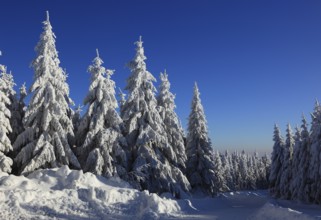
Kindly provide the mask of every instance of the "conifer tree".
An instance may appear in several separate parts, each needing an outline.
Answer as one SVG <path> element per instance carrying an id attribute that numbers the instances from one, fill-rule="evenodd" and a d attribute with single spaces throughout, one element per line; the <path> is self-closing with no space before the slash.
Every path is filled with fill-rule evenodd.
<path id="1" fill-rule="evenodd" d="M 11 114 L 9 109 L 8 106 L 10 106 L 10 100 L 8 96 L 9 96 L 7 90 L 7 85 L 5 81 L 2 76 L 6 74 L 6 67 L 2 65 L 0 65 L 0 75 L 1 73 L 0 82 L 0 171 L 10 173 L 13 161 L 7 155 L 11 150 L 12 152 L 12 146 L 9 138 L 8 135 L 12 130 L 11 128 L 10 121 Z"/>
<path id="2" fill-rule="evenodd" d="M 248 160 L 247 155 L 246 155 L 244 150 L 242 150 L 239 160 L 239 173 L 241 178 L 240 179 L 239 178 L 240 182 L 239 184 L 241 189 L 248 189 L 248 183 L 249 179 L 248 170 Z"/>
<path id="3" fill-rule="evenodd" d="M 226 181 L 224 177 L 224 170 L 222 166 L 222 162 L 221 157 L 218 151 L 216 151 L 213 155 L 214 170 L 215 182 L 214 181 L 215 192 L 224 192 L 229 190 L 228 185 L 227 187 Z"/>
<path id="4" fill-rule="evenodd" d="M 176 106 L 174 101 L 175 95 L 170 92 L 170 83 L 168 79 L 168 76 L 165 69 L 164 73 L 160 74 L 161 83 L 158 97 L 158 101 L 159 111 L 164 123 L 165 133 L 166 131 L 167 138 L 169 145 L 173 148 L 174 154 L 174 161 L 170 161 L 175 165 L 178 166 L 181 170 L 185 171 L 186 153 L 185 155 L 184 137 L 183 130 L 180 123 L 177 115 L 175 111 Z"/>
<path id="5" fill-rule="evenodd" d="M 299 183 L 296 186 L 298 191 L 297 195 L 297 199 L 301 201 L 307 202 L 309 201 L 309 197 L 308 184 L 307 185 L 309 171 L 310 155 L 310 134 L 308 130 L 308 124 L 303 114 L 302 118 L 301 133 L 301 141 L 298 155 L 300 155 L 300 162 L 298 168 L 299 168 L 297 174 Z"/>
<path id="6" fill-rule="evenodd" d="M 263 177 L 265 183 L 263 187 L 261 188 L 266 189 L 269 187 L 269 180 L 271 169 L 271 160 L 270 156 L 266 155 L 268 154 L 266 152 L 265 154 L 262 158 L 262 162 L 264 166 L 264 174 L 265 172 L 264 179 Z"/>
<path id="7" fill-rule="evenodd" d="M 234 151 L 232 154 L 232 167 L 233 175 L 234 190 L 241 190 L 241 186 L 240 184 L 242 180 L 241 178 L 240 165 L 239 167 L 240 163 L 240 157 L 238 151 Z"/>
<path id="8" fill-rule="evenodd" d="M 316 196 L 318 189 L 318 183 L 321 178 L 320 175 L 320 160 L 319 155 L 321 151 L 321 118 L 321 107 L 318 101 L 316 101 L 314 111 L 311 115 L 312 117 L 312 121 L 310 135 L 310 141 L 311 141 L 309 161 L 308 184 L 308 191 L 309 199 L 308 197 L 309 202 L 317 202 L 316 200 Z"/>
<path id="9" fill-rule="evenodd" d="M 301 133 L 302 133 L 299 127 L 297 125 L 295 135 L 295 143 L 293 149 L 293 153 L 292 166 L 292 174 L 291 172 L 292 178 L 290 183 L 290 187 L 289 189 L 291 193 L 291 199 L 297 199 L 298 195 L 298 192 L 300 188 L 301 179 L 300 181 L 301 176 L 297 174 L 299 174 L 299 167 L 302 159 L 300 153 L 302 140 L 301 139 Z"/>
<path id="10" fill-rule="evenodd" d="M 290 199 L 291 197 L 290 184 L 292 176 L 292 169 L 291 171 L 292 165 L 293 147 L 295 142 L 290 124 L 288 124 L 286 132 L 286 141 L 285 146 L 283 152 L 283 160 L 281 168 L 281 176 L 282 174 L 280 181 L 280 189 L 281 197 L 285 199 Z"/>
<path id="11" fill-rule="evenodd" d="M 226 190 L 233 190 L 234 188 L 233 178 L 232 173 L 233 175 L 233 169 L 231 160 L 231 156 L 229 152 L 226 150 L 224 154 L 222 156 L 222 164 L 224 172 L 224 178 L 228 189 Z"/>
<path id="12" fill-rule="evenodd" d="M 269 178 L 271 194 L 276 197 L 280 197 L 280 184 L 281 172 L 283 161 L 283 157 L 284 141 L 281 135 L 281 133 L 279 128 L 275 123 L 274 130 L 274 139 L 273 137 L 274 143 L 271 161 L 271 169 Z"/>
<path id="13" fill-rule="evenodd" d="M 23 121 L 25 131 L 19 135 L 14 144 L 14 150 L 19 152 L 15 159 L 15 162 L 18 168 L 17 173 L 27 173 L 37 169 L 59 167 L 63 165 L 68 165 L 73 168 L 80 168 L 79 162 L 73 153 L 69 144 L 70 139 L 73 137 L 73 127 L 71 118 L 71 112 L 70 105 L 72 101 L 69 97 L 69 88 L 66 82 L 67 76 L 61 67 L 55 44 L 55 37 L 49 19 L 49 14 L 47 11 L 47 19 L 43 22 L 44 26 L 44 30 L 36 47 L 37 56 L 32 64 L 34 71 L 34 81 L 30 89 L 32 96 L 25 114 Z"/>
<path id="14" fill-rule="evenodd" d="M 135 58 L 129 64 L 131 74 L 127 81 L 126 89 L 129 93 L 126 101 L 122 108 L 121 114 L 125 127 L 125 132 L 128 143 L 132 153 L 132 163 L 129 175 L 129 180 L 137 189 L 147 189 L 151 192 L 161 193 L 164 192 L 171 192 L 177 196 L 183 191 L 188 191 L 190 188 L 189 182 L 181 171 L 171 163 L 175 158 L 175 154 L 167 139 L 163 121 L 157 109 L 157 101 L 155 97 L 156 89 L 153 84 L 156 80 L 146 67 L 143 43 L 141 38 L 135 44 L 137 45 Z"/>
<path id="15" fill-rule="evenodd" d="M 14 90 L 14 86 L 16 86 L 12 73 L 7 73 L 6 67 L 4 67 L 6 71 L 1 72 L 1 76 L 3 84 L 3 91 L 9 99 L 11 103 L 7 106 L 11 114 L 10 121 L 10 123 L 12 130 L 8 135 L 9 138 L 12 144 L 14 142 L 16 138 L 18 133 L 16 132 L 21 131 L 22 126 L 21 128 L 19 125 L 19 120 L 21 123 L 21 117 L 20 117 L 18 108 L 19 102 L 16 95 L 16 91 Z"/>
<path id="16" fill-rule="evenodd" d="M 110 78 L 114 71 L 106 69 L 102 66 L 103 62 L 97 50 L 97 56 L 93 61 L 93 65 L 89 66 L 88 70 L 91 74 L 91 84 L 87 95 L 84 101 L 84 105 L 88 105 L 88 109 L 83 118 L 78 131 L 77 139 L 81 141 L 80 147 L 78 151 L 81 164 L 84 170 L 90 172 L 108 177 L 114 176 L 118 174 L 121 176 L 125 175 L 127 167 L 127 156 L 123 148 L 127 146 L 124 138 L 121 133 L 121 127 L 122 121 L 116 110 L 118 106 L 115 96 L 115 82 Z"/>
<path id="17" fill-rule="evenodd" d="M 205 116 L 203 107 L 201 103 L 200 94 L 196 83 L 195 83 L 190 115 L 189 114 L 188 124 L 187 147 L 186 146 L 187 154 L 187 161 L 186 165 L 187 175 L 192 187 L 194 190 L 199 189 L 210 194 L 216 194 L 217 192 L 214 185 L 215 181 L 215 166 L 212 160 L 213 150 L 211 146 L 211 142 L 208 136 L 207 124 Z"/>

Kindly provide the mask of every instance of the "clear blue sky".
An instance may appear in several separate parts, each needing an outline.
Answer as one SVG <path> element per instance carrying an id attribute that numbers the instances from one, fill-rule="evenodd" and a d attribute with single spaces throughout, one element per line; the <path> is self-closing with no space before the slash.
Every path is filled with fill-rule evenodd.
<path id="1" fill-rule="evenodd" d="M 172 90 L 176 95 L 177 112 L 185 127 L 189 113 L 194 81 L 198 82 L 212 140 L 215 148 L 222 149 L 238 149 L 270 151 L 272 147 L 273 124 L 277 121 L 284 132 L 287 122 L 294 124 L 300 123 L 301 112 L 305 112 L 308 118 L 313 108 L 315 98 L 321 98 L 321 0 L 218 0 L 198 1 L 168 0 L 121 1 L 35 0 L 31 1 L 1 0 L 0 5 L 0 49 L 3 53 L 0 62 L 13 71 L 18 86 L 24 81 L 30 86 L 34 72 L 28 67 L 35 56 L 34 48 L 42 31 L 42 22 L 45 18 L 45 11 L 49 9 L 51 23 L 57 38 L 57 45 L 62 67 L 67 69 L 72 98 L 77 104 L 81 103 L 89 87 L 89 74 L 85 71 L 95 56 L 95 49 L 98 48 L 107 68 L 116 69 L 114 79 L 118 87 L 123 88 L 130 71 L 124 66 L 134 55 L 134 42 L 142 34 L 144 43 L 148 69 L 158 78 L 160 72 L 166 67 L 172 86 Z"/>

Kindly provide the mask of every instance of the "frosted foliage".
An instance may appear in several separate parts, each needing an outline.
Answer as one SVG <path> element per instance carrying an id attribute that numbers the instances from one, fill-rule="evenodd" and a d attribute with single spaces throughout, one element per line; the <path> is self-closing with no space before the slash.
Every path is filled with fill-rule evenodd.
<path id="1" fill-rule="evenodd" d="M 226 184 L 228 189 L 232 190 L 234 188 L 233 175 L 233 169 L 232 165 L 231 156 L 227 150 L 226 151 L 221 157 L 222 157 L 221 159 L 223 170 L 224 173 L 223 173 L 225 181 Z"/>
<path id="2" fill-rule="evenodd" d="M 177 165 L 180 169 L 185 170 L 185 165 L 187 157 L 185 153 L 184 138 L 183 131 L 178 117 L 174 110 L 175 110 L 175 102 L 174 104 L 175 95 L 170 92 L 170 83 L 166 71 L 160 75 L 161 83 L 158 98 L 159 111 L 164 123 L 164 126 L 166 133 L 169 145 L 173 148 L 175 155 L 173 163 Z"/>
<path id="3" fill-rule="evenodd" d="M 214 181 L 215 192 L 226 192 L 224 191 L 230 190 L 229 189 L 226 184 L 226 180 L 224 177 L 224 169 L 223 169 L 221 157 L 218 151 L 216 152 L 215 152 L 213 156 L 214 167 L 215 183 Z"/>
<path id="4" fill-rule="evenodd" d="M 97 57 L 93 60 L 93 64 L 89 66 L 88 70 L 91 75 L 91 82 L 88 93 L 83 103 L 88 106 L 88 110 L 83 117 L 78 128 L 77 136 L 79 148 L 77 151 L 84 171 L 88 171 L 109 177 L 117 174 L 121 176 L 125 175 L 128 164 L 125 150 L 126 146 L 126 142 L 121 133 L 121 127 L 122 121 L 116 110 L 118 106 L 115 96 L 115 82 L 110 78 L 114 71 L 106 69 L 102 66 L 103 62 L 99 55 L 97 49 Z"/>
<path id="5" fill-rule="evenodd" d="M 43 22 L 44 26 L 44 30 L 35 49 L 37 55 L 32 64 L 34 71 L 34 81 L 30 89 L 32 95 L 23 119 L 23 123 L 26 130 L 20 134 L 14 144 L 14 150 L 19 152 L 15 160 L 15 162 L 18 168 L 17 173 L 26 173 L 41 168 L 47 168 L 58 167 L 64 165 L 69 165 L 74 168 L 81 168 L 69 144 L 69 138 L 73 137 L 73 126 L 70 118 L 71 110 L 69 106 L 72 102 L 69 96 L 69 88 L 66 82 L 66 74 L 59 65 L 60 63 L 55 45 L 55 38 L 48 16 L 46 21 Z"/>
<path id="6" fill-rule="evenodd" d="M 188 124 L 187 147 L 187 162 L 186 166 L 187 176 L 191 184 L 192 188 L 199 188 L 208 193 L 213 194 L 217 192 L 214 185 L 215 180 L 214 169 L 215 169 L 213 161 L 211 160 L 213 152 L 210 140 L 208 136 L 207 126 L 204 112 L 203 107 L 201 103 L 199 90 L 195 82 L 194 91 L 194 95 L 192 101 L 191 112 L 189 116 Z"/>
<path id="7" fill-rule="evenodd" d="M 300 183 L 303 181 L 299 178 L 301 178 L 301 175 L 299 175 L 299 171 L 300 161 L 302 159 L 300 154 L 301 142 L 302 142 L 301 137 L 301 133 L 302 133 L 299 127 L 296 127 L 295 138 L 295 143 L 293 149 L 293 153 L 291 173 L 292 177 L 290 184 L 291 199 L 297 198 L 298 196 L 298 192 L 300 188 Z"/>
<path id="8" fill-rule="evenodd" d="M 8 135 L 12 131 L 10 123 L 10 119 L 11 115 L 10 111 L 8 107 L 11 103 L 9 97 L 7 84 L 4 79 L 3 77 L 6 72 L 6 67 L 2 65 L 0 65 L 0 71 L 1 75 L 0 82 L 0 171 L 10 173 L 11 171 L 12 160 L 8 157 L 5 155 L 9 152 L 12 151 L 12 146 L 9 138 Z"/>
<path id="9" fill-rule="evenodd" d="M 14 142 L 17 136 L 22 130 L 22 125 L 21 123 L 22 119 L 21 115 L 19 111 L 19 101 L 16 96 L 16 93 L 13 88 L 16 84 L 14 82 L 13 76 L 11 73 L 7 73 L 7 69 L 4 65 L 2 68 L 1 75 L 0 74 L 2 81 L 3 85 L 2 86 L 2 90 L 9 99 L 10 100 L 10 104 L 6 104 L 11 114 L 10 119 L 10 125 L 12 129 L 12 130 L 8 135 L 9 138 L 12 144 Z"/>
<path id="10" fill-rule="evenodd" d="M 136 43 L 136 54 L 134 58 L 129 64 L 131 74 L 127 81 L 126 89 L 129 93 L 127 99 L 122 108 L 121 114 L 124 121 L 126 137 L 132 152 L 132 164 L 129 175 L 130 181 L 136 187 L 140 189 L 147 189 L 152 192 L 162 193 L 163 192 L 171 192 L 178 195 L 181 191 L 189 191 L 189 184 L 186 178 L 183 174 L 171 161 L 175 161 L 175 153 L 169 143 L 168 143 L 163 121 L 157 109 L 157 101 L 155 97 L 156 89 L 152 83 L 156 81 L 151 73 L 147 71 L 144 52 L 141 39 Z"/>
<path id="11" fill-rule="evenodd" d="M 298 177 L 297 183 L 295 184 L 297 191 L 297 196 L 296 198 L 302 201 L 308 202 L 309 201 L 309 197 L 308 193 L 307 184 L 309 170 L 310 154 L 310 135 L 308 129 L 308 125 L 306 120 L 304 116 L 302 117 L 301 134 L 301 141 L 299 145 L 298 154 L 300 158 L 299 162 L 297 175 Z"/>
<path id="12" fill-rule="evenodd" d="M 13 163 L 12 159 L 1 152 L 0 153 L 0 171 L 3 172 L 10 173 L 12 169 L 12 165 Z"/>
<path id="13" fill-rule="evenodd" d="M 295 142 L 294 141 L 292 130 L 290 125 L 288 124 L 286 137 L 286 141 L 285 146 L 283 152 L 283 160 L 281 170 L 281 176 L 282 174 L 280 181 L 280 189 L 281 197 L 286 199 L 290 199 L 291 197 L 291 192 L 289 191 L 292 174 L 291 170 L 292 166 L 293 147 Z"/>
<path id="14" fill-rule="evenodd" d="M 283 157 L 284 141 L 281 135 L 279 127 L 276 124 L 274 127 L 274 138 L 273 136 L 274 143 L 272 155 L 271 160 L 272 161 L 270 174 L 269 178 L 270 184 L 270 190 L 272 194 L 273 195 L 277 197 L 280 196 L 280 188 L 281 169 L 283 161 Z"/>
<path id="15" fill-rule="evenodd" d="M 240 176 L 239 181 L 239 186 L 241 189 L 246 188 L 247 188 L 247 182 L 249 177 L 248 175 L 249 169 L 247 161 L 248 161 L 247 155 L 246 155 L 244 150 L 243 150 L 240 156 L 239 161 L 239 172 Z"/>

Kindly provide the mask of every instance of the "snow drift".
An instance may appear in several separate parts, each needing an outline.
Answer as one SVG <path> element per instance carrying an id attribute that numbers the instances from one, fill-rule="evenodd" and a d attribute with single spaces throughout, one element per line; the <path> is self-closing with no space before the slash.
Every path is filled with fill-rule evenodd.
<path id="1" fill-rule="evenodd" d="M 0 173 L 0 200 L 1 206 L 0 215 L 0 219 L 103 219 L 153 219 L 161 217 L 169 217 L 180 212 L 180 208 L 176 201 L 160 197 L 155 194 L 151 194 L 146 191 L 141 192 L 131 188 L 128 184 L 117 178 L 106 179 L 102 177 L 80 171 L 71 170 L 66 166 L 56 169 L 38 170 L 26 177 L 20 176 L 9 175 L 5 173 Z"/>

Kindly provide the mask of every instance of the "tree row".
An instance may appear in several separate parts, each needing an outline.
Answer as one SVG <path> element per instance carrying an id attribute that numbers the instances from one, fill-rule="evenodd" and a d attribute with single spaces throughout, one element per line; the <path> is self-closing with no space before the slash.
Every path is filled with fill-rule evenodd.
<path id="1" fill-rule="evenodd" d="M 286 131 L 286 137 L 285 141 L 281 134 L 280 130 L 277 125 L 275 125 L 274 132 L 274 141 L 270 178 L 270 190 L 272 195 L 278 198 L 297 200 L 304 202 L 321 204 L 321 107 L 318 101 L 316 101 L 313 113 L 311 115 L 312 119 L 310 129 L 308 128 L 308 124 L 304 116 L 302 116 L 302 123 L 300 127 L 296 127 L 294 135 L 290 125 L 288 124 Z"/>

